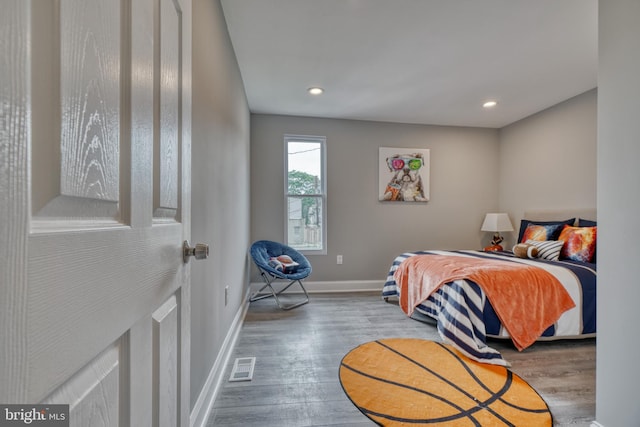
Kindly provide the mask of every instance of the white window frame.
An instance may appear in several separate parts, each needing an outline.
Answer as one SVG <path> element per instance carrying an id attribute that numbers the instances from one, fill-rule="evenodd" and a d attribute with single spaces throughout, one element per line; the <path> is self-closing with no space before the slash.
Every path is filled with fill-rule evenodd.
<path id="1" fill-rule="evenodd" d="M 319 143 L 321 148 L 321 169 L 320 190 L 320 194 L 306 194 L 305 197 L 315 197 L 320 199 L 322 208 L 321 216 L 322 240 L 322 245 L 321 249 L 296 249 L 307 255 L 327 255 L 327 184 L 326 161 L 326 136 L 319 136 L 284 134 L 284 141 L 284 220 L 285 224 L 284 229 L 284 242 L 289 245 L 289 199 L 301 197 L 298 195 L 288 194 L 288 142 L 302 142 Z"/>

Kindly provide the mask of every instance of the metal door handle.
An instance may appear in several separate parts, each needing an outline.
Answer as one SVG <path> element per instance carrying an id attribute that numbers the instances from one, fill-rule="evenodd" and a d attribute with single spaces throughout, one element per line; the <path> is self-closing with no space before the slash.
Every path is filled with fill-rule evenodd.
<path id="1" fill-rule="evenodd" d="M 207 244 L 199 243 L 196 244 L 195 247 L 191 247 L 188 240 L 183 241 L 183 263 L 189 263 L 191 255 L 197 260 L 204 259 L 208 258 L 209 254 L 209 247 Z"/>

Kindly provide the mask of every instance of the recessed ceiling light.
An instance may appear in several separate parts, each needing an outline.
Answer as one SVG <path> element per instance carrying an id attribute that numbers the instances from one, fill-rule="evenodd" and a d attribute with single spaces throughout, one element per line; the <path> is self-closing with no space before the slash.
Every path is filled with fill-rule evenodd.
<path id="1" fill-rule="evenodd" d="M 491 108 L 496 106 L 497 105 L 497 101 L 489 100 L 491 101 L 486 101 L 483 105 L 484 108 Z"/>
<path id="2" fill-rule="evenodd" d="M 319 87 L 312 87 L 308 89 L 308 92 L 313 95 L 319 95 L 323 93 L 324 91 L 325 90 Z"/>

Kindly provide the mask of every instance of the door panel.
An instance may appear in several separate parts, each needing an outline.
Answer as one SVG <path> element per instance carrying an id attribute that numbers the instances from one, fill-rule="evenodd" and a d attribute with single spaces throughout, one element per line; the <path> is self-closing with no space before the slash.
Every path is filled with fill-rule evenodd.
<path id="1" fill-rule="evenodd" d="M 86 366 L 75 374 L 62 386 L 42 403 L 59 404 L 74 404 L 70 407 L 69 420 L 70 427 L 97 427 L 117 425 L 119 416 L 119 391 L 124 385 L 120 383 L 122 366 L 121 359 L 122 350 L 121 339 L 106 349 Z"/>
<path id="2" fill-rule="evenodd" d="M 119 150 L 121 99 L 121 68 L 127 59 L 123 57 L 121 50 L 122 29 L 121 24 L 122 9 L 120 0 L 60 0 L 60 61 L 62 65 L 60 96 L 61 112 L 61 194 L 66 196 L 107 201 L 114 203 L 119 202 Z"/>
<path id="3" fill-rule="evenodd" d="M 178 148 L 179 110 L 179 85 L 180 71 L 179 62 L 180 50 L 179 21 L 180 17 L 179 12 L 172 0 L 158 0 L 157 6 L 159 15 L 156 28 L 160 28 L 159 41 L 159 52 L 157 56 L 159 61 L 159 70 L 157 82 L 160 101 L 159 106 L 159 136 L 157 155 L 158 160 L 156 171 L 157 181 L 155 187 L 157 191 L 155 216 L 175 218 L 178 205 L 178 179 L 179 152 Z"/>
<path id="4" fill-rule="evenodd" d="M 163 426 L 172 426 L 177 420 L 178 398 L 177 394 L 178 350 L 178 312 L 177 301 L 175 297 L 170 297 L 153 315 L 153 343 L 154 361 L 153 365 L 154 387 L 155 392 L 153 402 L 154 408 L 153 413 L 154 417 L 153 425 Z"/>
<path id="5" fill-rule="evenodd" d="M 55 225 L 41 222 L 59 219 L 68 221 L 73 218 L 78 226 L 86 227 L 96 220 L 122 222 L 125 204 L 121 203 L 120 186 L 128 181 L 129 168 L 120 168 L 121 152 L 126 153 L 129 148 L 129 138 L 121 138 L 121 122 L 127 106 L 125 101 L 129 88 L 128 80 L 122 77 L 130 61 L 124 56 L 122 41 L 128 37 L 122 22 L 127 15 L 119 0 L 97 1 L 62 0 L 55 2 L 38 2 L 32 10 L 32 27 L 38 30 L 32 32 L 32 79 L 33 183 L 32 205 L 34 217 L 33 228 L 48 230 Z M 56 223 L 58 227 L 75 225 Z M 87 220 L 80 225 L 77 220 Z M 126 190 L 122 196 L 129 196 Z"/>
<path id="6" fill-rule="evenodd" d="M 9 77 L 0 83 L 1 106 L 0 137 L 0 238 L 0 342 L 0 403 L 70 403 L 71 425 L 187 425 L 189 417 L 189 270 L 182 260 L 182 241 L 189 239 L 190 131 L 190 0 L 64 0 L 40 1 L 8 0 L 0 20 L 0 75 Z"/>

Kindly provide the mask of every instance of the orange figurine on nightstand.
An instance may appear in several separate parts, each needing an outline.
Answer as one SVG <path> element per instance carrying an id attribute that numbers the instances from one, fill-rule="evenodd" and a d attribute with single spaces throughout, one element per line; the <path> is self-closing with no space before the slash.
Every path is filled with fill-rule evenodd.
<path id="1" fill-rule="evenodd" d="M 503 247 L 499 244 L 503 241 L 503 238 L 497 233 L 496 233 L 493 238 L 491 242 L 491 245 L 486 247 L 483 249 L 485 252 L 496 251 L 503 251 Z"/>

